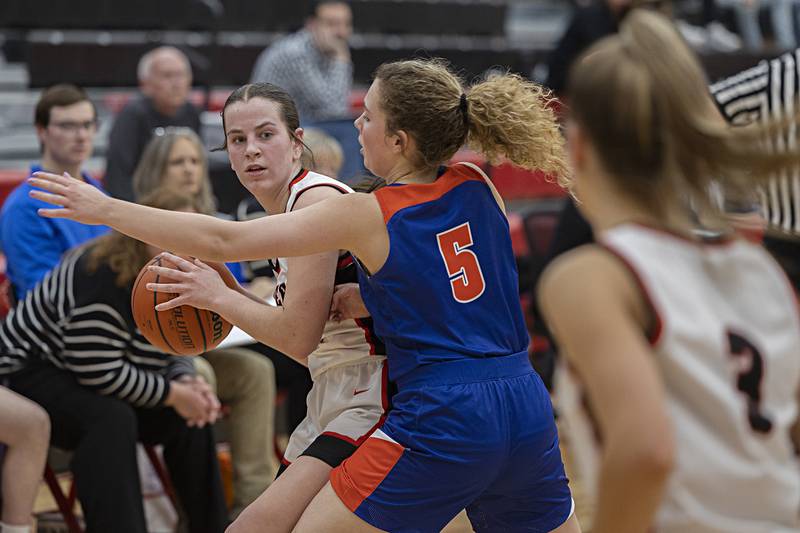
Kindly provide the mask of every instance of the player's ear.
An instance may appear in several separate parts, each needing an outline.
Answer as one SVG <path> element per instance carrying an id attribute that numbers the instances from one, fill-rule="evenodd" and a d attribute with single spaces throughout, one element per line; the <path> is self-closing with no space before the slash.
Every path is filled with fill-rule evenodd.
<path id="1" fill-rule="evenodd" d="M 409 147 L 410 143 L 410 138 L 408 134 L 403 130 L 398 130 L 393 136 L 392 143 L 392 147 L 395 153 L 401 154 L 405 152 Z"/>
<path id="2" fill-rule="evenodd" d="M 303 128 L 298 127 L 294 131 L 292 136 L 293 138 L 293 155 L 295 159 L 300 159 L 302 156 L 305 147 L 303 143 L 304 132 Z"/>

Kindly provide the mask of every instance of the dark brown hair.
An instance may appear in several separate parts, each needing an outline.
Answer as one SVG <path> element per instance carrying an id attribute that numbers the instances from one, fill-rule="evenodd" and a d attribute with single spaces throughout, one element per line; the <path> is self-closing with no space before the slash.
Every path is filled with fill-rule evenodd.
<path id="1" fill-rule="evenodd" d="M 318 15 L 318 11 L 320 7 L 328 4 L 344 4 L 351 8 L 351 2 L 348 0 L 310 0 L 307 5 L 307 18 L 314 18 Z"/>
<path id="2" fill-rule="evenodd" d="M 466 143 L 481 152 L 492 162 L 505 158 L 525 168 L 541 170 L 562 177 L 568 174 L 563 139 L 555 115 L 550 106 L 552 98 L 548 90 L 517 75 L 507 73 L 491 75 L 485 80 L 466 88 L 458 76 L 451 71 L 442 59 L 427 60 L 410 60 L 386 63 L 377 68 L 375 79 L 380 82 L 380 105 L 387 117 L 388 132 L 404 131 L 415 140 L 417 149 L 415 165 L 419 168 L 433 168 L 446 162 Z"/>
<path id="3" fill-rule="evenodd" d="M 225 138 L 222 146 L 214 150 L 227 150 L 227 137 L 225 123 L 225 112 L 230 105 L 240 102 L 246 102 L 254 98 L 262 98 L 277 104 L 280 110 L 281 116 L 291 138 L 297 140 L 294 133 L 296 129 L 300 127 L 299 115 L 294 101 L 288 93 L 280 87 L 270 83 L 263 82 L 247 84 L 237 89 L 230 94 L 225 103 L 221 112 L 223 127 Z"/>
<path id="4" fill-rule="evenodd" d="M 35 109 L 34 122 L 35 126 L 46 127 L 49 125 L 50 117 L 50 112 L 53 107 L 61 107 L 68 106 L 85 101 L 89 102 L 92 106 L 95 117 L 97 115 L 95 107 L 84 90 L 74 85 L 68 84 L 59 84 L 46 89 L 41 95 Z"/>

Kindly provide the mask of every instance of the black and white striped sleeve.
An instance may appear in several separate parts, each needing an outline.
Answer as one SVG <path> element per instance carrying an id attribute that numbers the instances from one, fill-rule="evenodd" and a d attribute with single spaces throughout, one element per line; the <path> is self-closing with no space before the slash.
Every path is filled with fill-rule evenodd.
<path id="1" fill-rule="evenodd" d="M 62 361 L 67 370 L 73 373 L 80 384 L 101 394 L 115 396 L 136 406 L 152 407 L 163 403 L 169 392 L 169 381 L 165 374 L 170 359 L 147 343 L 134 342 L 119 311 L 107 303 L 96 302 L 74 308 L 63 328 L 63 342 Z"/>
<path id="2" fill-rule="evenodd" d="M 19 301 L 0 324 L 0 374 L 12 373 L 23 368 L 29 359 L 45 359 L 56 361 L 64 345 L 62 335 L 60 313 L 66 301 L 59 287 L 59 280 L 62 282 L 70 276 L 77 255 L 72 253 L 66 255 L 61 263 L 44 277 L 23 299 Z"/>
<path id="3" fill-rule="evenodd" d="M 800 87 L 800 48 L 774 59 L 760 62 L 757 66 L 713 84 L 710 89 L 722 113 L 729 122 L 736 125 L 743 125 L 759 121 L 791 119 L 799 112 L 798 99 Z M 800 172 L 794 170 L 773 176 L 761 192 L 762 213 L 771 229 L 788 234 L 800 235 Z M 770 140 L 769 151 L 798 150 L 797 133 L 791 129 L 787 135 L 779 135 Z"/>

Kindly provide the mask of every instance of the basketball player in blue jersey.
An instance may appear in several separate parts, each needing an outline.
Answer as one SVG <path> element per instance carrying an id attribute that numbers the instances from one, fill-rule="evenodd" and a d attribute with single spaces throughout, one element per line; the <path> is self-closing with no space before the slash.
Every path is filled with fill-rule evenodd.
<path id="1" fill-rule="evenodd" d="M 769 155 L 760 141 L 770 129 L 736 130 L 725 124 L 708 94 L 702 67 L 669 21 L 653 12 L 635 11 L 624 20 L 619 33 L 593 46 L 574 67 L 568 88 L 571 116 L 567 129 L 579 207 L 591 224 L 598 241 L 561 256 L 545 273 L 538 292 L 547 321 L 586 389 L 603 438 L 593 533 L 687 532 L 722 533 L 786 532 L 800 530 L 797 511 L 800 498 L 800 474 L 790 431 L 797 422 L 800 379 L 800 318 L 796 301 L 785 275 L 764 249 L 735 237 L 716 213 L 721 235 L 706 239 L 695 221 L 713 219 L 709 193 L 712 179 L 719 178 L 727 188 L 751 188 L 750 180 L 797 165 L 798 153 Z M 793 132 L 796 124 L 771 125 L 772 134 Z"/>
<path id="2" fill-rule="evenodd" d="M 466 164 L 443 166 L 466 141 L 493 160 L 502 157 L 522 166 L 566 176 L 562 138 L 554 116 L 547 106 L 549 96 L 541 87 L 512 75 L 496 76 L 468 88 L 438 61 L 404 61 L 381 65 L 367 94 L 364 112 L 356 122 L 367 168 L 388 184 L 372 194 L 345 194 L 294 212 L 246 222 L 228 222 L 149 209 L 97 195 L 61 176 L 40 174 L 31 183 L 44 189 L 35 196 L 64 208 L 41 211 L 44 216 L 73 218 L 85 223 L 103 223 L 163 248 L 209 260 L 244 260 L 267 256 L 301 256 L 333 249 L 350 249 L 359 260 L 361 290 L 379 336 L 386 342 L 389 371 L 399 388 L 385 423 L 348 459 L 332 472 L 331 478 L 302 515 L 295 532 L 352 532 L 356 531 L 437 532 L 464 507 L 476 531 L 535 531 L 580 532 L 564 471 L 549 396 L 527 359 L 528 338 L 518 300 L 517 274 L 502 201 L 479 168 Z M 153 285 L 153 289 L 180 293 L 202 265 L 181 261 L 173 284 Z M 173 299 L 173 305 L 191 301 L 184 295 Z"/>

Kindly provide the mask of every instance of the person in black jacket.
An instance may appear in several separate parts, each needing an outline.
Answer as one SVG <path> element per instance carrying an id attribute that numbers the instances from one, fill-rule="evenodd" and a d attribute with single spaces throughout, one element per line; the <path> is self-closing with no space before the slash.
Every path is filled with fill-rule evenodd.
<path id="1" fill-rule="evenodd" d="M 137 74 L 140 86 L 140 94 L 125 105 L 115 119 L 109 136 L 106 173 L 104 183 L 108 192 L 115 197 L 131 201 L 135 198 L 132 183 L 133 173 L 145 148 L 154 134 L 162 133 L 165 127 L 187 127 L 199 134 L 201 126 L 201 111 L 189 101 L 192 79 L 191 65 L 185 54 L 175 47 L 163 46 L 154 49 L 142 56 L 138 65 Z"/>
<path id="2" fill-rule="evenodd" d="M 10 313 L 0 327 L 0 374 L 7 374 L 11 389 L 41 405 L 50 417 L 52 426 L 51 444 L 74 452 L 70 465 L 89 532 L 146 533 L 146 527 L 136 455 L 136 443 L 163 444 L 165 460 L 191 532 L 221 533 L 228 523 L 212 426 L 220 406 L 207 383 L 196 377 L 192 359 L 167 356 L 147 342 L 134 323 L 130 306 L 132 286 L 140 269 L 158 251 L 114 231 L 67 253 L 59 264 Z M 165 190 L 148 199 L 147 204 L 167 209 L 198 211 L 193 200 Z"/>

